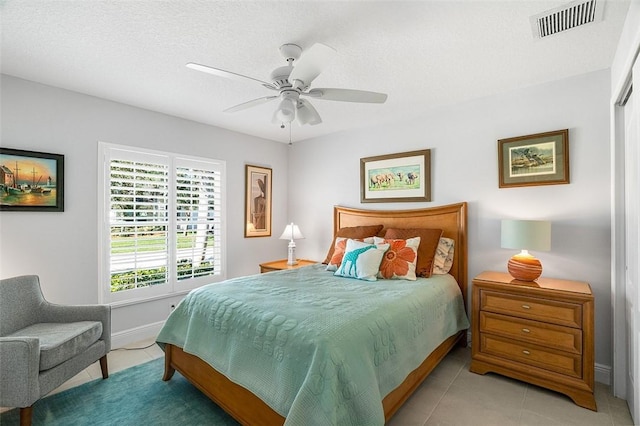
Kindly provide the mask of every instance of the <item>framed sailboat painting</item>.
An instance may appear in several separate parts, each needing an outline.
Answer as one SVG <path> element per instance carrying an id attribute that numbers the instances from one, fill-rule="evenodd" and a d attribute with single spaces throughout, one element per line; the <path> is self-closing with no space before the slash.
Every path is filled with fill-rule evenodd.
<path id="1" fill-rule="evenodd" d="M 43 211 L 60 212 L 64 211 L 64 155 L 4 148 L 0 146 L 0 211 Z"/>

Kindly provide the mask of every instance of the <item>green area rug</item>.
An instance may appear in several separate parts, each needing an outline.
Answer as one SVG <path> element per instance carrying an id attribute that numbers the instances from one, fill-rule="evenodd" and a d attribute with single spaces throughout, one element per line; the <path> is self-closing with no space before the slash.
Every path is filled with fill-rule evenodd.
<path id="1" fill-rule="evenodd" d="M 169 382 L 162 381 L 164 359 L 160 358 L 113 374 L 106 380 L 98 379 L 40 400 L 34 404 L 33 417 L 33 425 L 216 425 L 239 425 L 234 420 L 177 372 Z M 14 409 L 0 415 L 0 426 L 19 425 L 19 409 Z"/>

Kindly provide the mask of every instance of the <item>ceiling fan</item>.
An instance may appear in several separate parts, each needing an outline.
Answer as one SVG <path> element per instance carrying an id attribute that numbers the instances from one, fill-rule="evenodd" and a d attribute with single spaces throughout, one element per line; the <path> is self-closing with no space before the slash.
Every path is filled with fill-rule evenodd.
<path id="1" fill-rule="evenodd" d="M 259 83 L 268 89 L 279 92 L 278 94 L 254 99 L 237 105 L 224 110 L 224 112 L 236 112 L 278 99 L 280 103 L 273 116 L 273 123 L 290 123 L 295 120 L 301 125 L 309 124 L 314 125 L 320 124 L 322 120 L 315 108 L 305 97 L 336 101 L 366 103 L 384 103 L 387 98 L 386 94 L 368 91 L 332 88 L 309 88 L 312 82 L 332 60 L 336 54 L 336 50 L 321 43 L 316 43 L 303 53 L 302 48 L 295 44 L 285 44 L 280 47 L 280 52 L 287 61 L 287 65 L 277 68 L 271 73 L 269 82 L 233 72 L 195 63 L 186 63 L 188 68 L 239 81 L 250 81 Z"/>

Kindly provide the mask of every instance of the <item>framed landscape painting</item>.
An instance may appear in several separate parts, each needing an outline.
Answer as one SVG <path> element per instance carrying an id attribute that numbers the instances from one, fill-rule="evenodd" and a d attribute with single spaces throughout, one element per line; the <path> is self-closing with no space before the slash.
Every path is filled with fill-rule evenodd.
<path id="1" fill-rule="evenodd" d="M 64 211 L 64 155 L 4 148 L 0 148 L 0 211 L 45 211 L 60 212 Z"/>
<path id="2" fill-rule="evenodd" d="M 499 182 L 499 188 L 543 185 L 564 184 L 569 184 L 569 150 L 568 129 L 499 140 L 498 145 Z"/>
<path id="3" fill-rule="evenodd" d="M 245 210 L 245 237 L 266 237 L 271 236 L 272 182 L 272 169 L 258 166 L 246 165 Z"/>
<path id="4" fill-rule="evenodd" d="M 422 150 L 364 158 L 360 159 L 361 202 L 412 202 L 431 201 L 430 154 L 430 150 Z"/>

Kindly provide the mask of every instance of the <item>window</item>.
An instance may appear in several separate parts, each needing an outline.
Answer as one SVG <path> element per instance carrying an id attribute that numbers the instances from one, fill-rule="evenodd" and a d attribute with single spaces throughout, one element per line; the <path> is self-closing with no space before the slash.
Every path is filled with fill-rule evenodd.
<path id="1" fill-rule="evenodd" d="M 127 303 L 131 301 L 144 300 L 185 292 L 202 285 L 223 280 L 226 274 L 224 266 L 224 193 L 225 163 L 220 161 L 101 143 L 99 150 L 102 165 L 100 219 L 101 284 L 100 297 L 101 302 Z"/>

